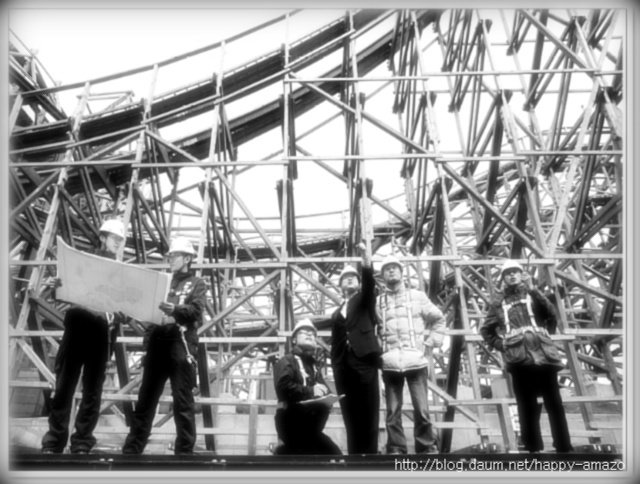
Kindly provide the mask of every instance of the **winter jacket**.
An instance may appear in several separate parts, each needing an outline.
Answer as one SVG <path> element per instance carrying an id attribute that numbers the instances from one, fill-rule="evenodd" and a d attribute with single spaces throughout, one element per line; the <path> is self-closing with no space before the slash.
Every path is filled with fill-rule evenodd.
<path id="1" fill-rule="evenodd" d="M 401 372 L 427 367 L 429 362 L 424 354 L 425 347 L 441 347 L 444 337 L 445 322 L 443 314 L 440 309 L 431 302 L 424 292 L 418 290 L 406 288 L 402 285 L 396 292 L 392 291 L 387 288 L 378 298 L 377 306 L 383 350 L 382 361 L 383 371 L 396 371 Z"/>
<path id="2" fill-rule="evenodd" d="M 310 399 L 314 397 L 313 387 L 318 383 L 326 385 L 324 378 L 318 368 L 313 354 L 303 351 L 297 345 L 291 353 L 284 356 L 277 362 L 274 371 L 274 383 L 278 400 L 287 404 L 293 404 L 301 401 Z M 304 374 L 301 370 L 300 363 L 302 363 Z"/>
<path id="3" fill-rule="evenodd" d="M 490 303 L 486 318 L 479 330 L 484 340 L 492 347 L 503 353 L 507 367 L 514 364 L 529 365 L 545 365 L 562 366 L 559 353 L 548 335 L 555 333 L 557 325 L 555 309 L 551 302 L 536 288 L 528 289 L 525 283 L 514 286 L 509 286 Z"/>
<path id="4" fill-rule="evenodd" d="M 176 305 L 172 315 L 175 319 L 176 323 L 185 326 L 189 329 L 196 328 L 201 321 L 206 302 L 206 285 L 203 279 L 197 277 L 190 272 L 180 272 L 173 275 L 167 301 Z"/>
<path id="5" fill-rule="evenodd" d="M 173 274 L 167 301 L 176 305 L 171 317 L 176 323 L 186 328 L 185 337 L 191 354 L 195 355 L 198 338 L 196 330 L 201 322 L 206 303 L 206 285 L 204 280 L 189 272 L 181 272 Z M 150 324 L 145 332 L 143 340 L 143 348 L 147 349 L 150 342 L 155 339 L 166 340 L 180 340 L 180 333 L 174 324 L 168 324 L 162 325 Z"/>
<path id="6" fill-rule="evenodd" d="M 314 398 L 313 387 L 318 383 L 326 385 L 323 377 L 317 366 L 313 352 L 303 351 L 298 347 L 294 347 L 293 351 L 279 360 L 274 367 L 274 383 L 279 407 L 276 412 L 275 419 L 276 429 L 279 437 L 288 448 L 290 453 L 310 453 L 314 454 L 325 453 L 326 449 L 322 443 L 328 439 L 322 432 L 330 414 L 331 408 L 322 404 L 300 404 L 299 402 Z"/>

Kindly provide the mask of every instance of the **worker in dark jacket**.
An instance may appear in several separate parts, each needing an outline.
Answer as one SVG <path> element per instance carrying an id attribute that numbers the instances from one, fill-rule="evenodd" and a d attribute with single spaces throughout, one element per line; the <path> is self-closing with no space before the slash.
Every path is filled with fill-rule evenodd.
<path id="1" fill-rule="evenodd" d="M 61 342 L 56 358 L 54 371 L 56 375 L 55 389 L 51 404 L 48 421 L 49 429 L 42 439 L 42 453 L 62 453 L 67 443 L 69 432 L 68 428 L 74 393 L 82 370 L 82 397 L 75 421 L 75 430 L 70 439 L 70 453 L 88 454 L 97 442 L 93 434 L 98 421 L 101 402 L 101 397 L 107 364 L 110 357 L 117 332 L 118 325 L 124 318 L 124 314 L 97 312 L 81 306 L 74 306 L 66 312 L 63 323 L 64 330 Z M 125 239 L 125 231 L 123 223 L 118 218 L 104 221 L 99 230 L 100 248 L 93 254 L 110 259 L 115 259 Z M 56 278 L 56 285 L 60 287 L 61 281 Z"/>
<path id="2" fill-rule="evenodd" d="M 332 328 L 331 357 L 337 393 L 345 396 L 340 402 L 347 438 L 347 446 L 349 454 L 367 453 L 373 454 L 378 453 L 379 411 L 380 400 L 378 372 L 381 349 L 376 335 L 375 282 L 370 261 L 362 266 L 361 272 L 350 266 L 345 267 L 339 277 L 339 285 L 343 293 L 344 301 L 331 317 Z"/>
<path id="3" fill-rule="evenodd" d="M 504 285 L 503 293 L 490 304 L 486 318 L 480 329 L 480 333 L 488 344 L 502 353 L 507 370 L 511 374 L 513 389 L 517 404 L 521 434 L 521 439 L 524 449 L 530 452 L 537 452 L 543 449 L 543 445 L 539 423 L 541 410 L 536 398 L 541 395 L 549 418 L 554 446 L 557 452 L 570 452 L 572 448 L 565 412 L 561 398 L 557 378 L 557 371 L 563 367 L 559 352 L 548 335 L 555 332 L 557 324 L 555 309 L 549 300 L 536 288 L 531 287 L 530 279 L 518 262 L 509 260 L 504 263 L 501 272 L 501 279 Z"/>
<path id="4" fill-rule="evenodd" d="M 276 450 L 276 454 L 320 454 L 341 455 L 340 449 L 323 431 L 331 409 L 330 404 L 314 403 L 314 399 L 322 398 L 330 393 L 323 377 L 318 368 L 315 358 L 317 330 L 310 320 L 301 320 L 294 328 L 291 338 L 293 349 L 276 363 L 274 370 L 274 382 L 278 403 L 278 408 L 275 415 L 275 423 L 278 436 L 283 444 Z"/>
<path id="5" fill-rule="evenodd" d="M 129 432 L 122 450 L 124 454 L 141 454 L 147 444 L 158 403 L 167 379 L 170 380 L 173 399 L 173 413 L 176 430 L 174 454 L 192 454 L 196 440 L 195 409 L 193 390 L 197 385 L 196 375 L 197 327 L 201 320 L 206 301 L 206 285 L 204 280 L 193 275 L 190 270 L 190 264 L 196 254 L 192 245 L 186 238 L 180 237 L 172 241 L 169 253 L 169 265 L 173 275 L 168 299 L 159 305 L 164 314 L 162 325 L 152 324 L 147 329 L 147 350 L 144 360 L 142 381 Z"/>

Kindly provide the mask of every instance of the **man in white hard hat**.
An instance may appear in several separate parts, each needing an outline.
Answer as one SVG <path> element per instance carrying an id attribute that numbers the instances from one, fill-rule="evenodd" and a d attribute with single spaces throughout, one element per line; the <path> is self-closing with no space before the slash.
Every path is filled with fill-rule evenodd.
<path id="1" fill-rule="evenodd" d="M 445 323 L 443 313 L 429 299 L 424 292 L 405 286 L 402 277 L 403 265 L 395 256 L 389 256 L 382 262 L 381 271 L 385 285 L 384 291 L 378 297 L 377 305 L 382 345 L 382 376 L 385 387 L 387 440 L 386 451 L 391 454 L 403 454 L 407 452 L 407 445 L 402 423 L 403 388 L 405 380 L 408 385 L 414 411 L 414 433 L 415 453 L 433 453 L 438 452 L 437 438 L 428 413 L 428 369 L 433 348 L 441 346 L 443 341 Z"/>
<path id="2" fill-rule="evenodd" d="M 142 381 L 129 432 L 122 449 L 123 454 L 142 454 L 149 438 L 158 402 L 168 378 L 171 383 L 173 402 L 173 413 L 176 432 L 174 451 L 175 455 L 192 454 L 196 442 L 195 408 L 193 390 L 196 386 L 196 356 L 198 340 L 197 327 L 201 321 L 206 302 L 206 282 L 192 273 L 190 267 L 196 253 L 190 241 L 183 237 L 177 237 L 171 243 L 168 255 L 169 266 L 173 275 L 168 299 L 159 305 L 164 314 L 161 324 L 153 324 L 148 327 L 145 337 L 146 353 L 144 360 Z"/>
<path id="3" fill-rule="evenodd" d="M 542 451 L 543 445 L 540 428 L 540 406 L 537 402 L 537 397 L 542 396 L 549 418 L 554 446 L 557 452 L 569 452 L 573 449 L 557 379 L 557 372 L 564 367 L 559 352 L 548 335 L 555 332 L 557 325 L 555 309 L 552 303 L 539 289 L 532 286 L 530 276 L 517 261 L 507 260 L 503 265 L 500 272 L 500 278 L 503 284 L 503 291 L 490 303 L 486 317 L 480 328 L 480 333 L 489 346 L 501 352 L 508 372 L 510 373 L 518 410 L 522 444 L 525 450 L 532 453 Z"/>
<path id="4" fill-rule="evenodd" d="M 307 401 L 325 396 L 330 392 L 318 367 L 315 357 L 317 345 L 316 337 L 317 331 L 311 320 L 303 319 L 296 324 L 291 334 L 292 351 L 277 362 L 274 369 L 274 384 L 278 401 L 278 408 L 275 415 L 275 423 L 278 436 L 283 444 L 276 450 L 276 454 L 318 454 L 341 455 L 340 449 L 323 431 L 330 412 L 330 406 L 319 403 L 311 403 Z"/>
<path id="5" fill-rule="evenodd" d="M 75 429 L 70 439 L 70 453 L 84 454 L 89 453 L 96 443 L 93 433 L 98 421 L 101 402 L 101 398 L 107 363 L 111 355 L 119 324 L 125 319 L 122 313 L 101 313 L 79 306 L 72 306 L 65 314 L 63 323 L 64 330 L 60 346 L 56 357 L 54 371 L 56 375 L 55 391 L 51 402 L 48 419 L 49 429 L 42 439 L 42 452 L 49 454 L 62 453 L 69 438 L 70 414 L 74 393 L 82 372 L 82 397 L 75 420 Z M 125 229 L 121 220 L 117 219 L 105 220 L 99 229 L 99 238 L 100 246 L 94 251 L 94 255 L 115 260 L 125 240 Z M 60 279 L 56 279 L 56 287 L 61 285 Z"/>
<path id="6" fill-rule="evenodd" d="M 341 271 L 338 282 L 344 299 L 343 304 L 331 315 L 331 360 L 338 394 L 346 395 L 339 401 L 346 430 L 348 454 L 378 454 L 379 414 L 379 380 L 378 373 L 381 350 L 376 333 L 375 282 L 371 262 L 365 258 L 360 272 L 349 264 Z"/>

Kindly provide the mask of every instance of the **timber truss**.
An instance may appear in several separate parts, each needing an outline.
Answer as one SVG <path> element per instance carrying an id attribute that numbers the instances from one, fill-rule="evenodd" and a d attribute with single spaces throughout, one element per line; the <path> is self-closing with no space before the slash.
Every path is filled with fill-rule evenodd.
<path id="1" fill-rule="evenodd" d="M 408 283 L 421 288 L 447 312 L 448 342 L 435 359 L 431 390 L 444 450 L 449 452 L 460 428 L 472 429 L 479 442 L 494 441 L 515 449 L 517 431 L 509 415 L 510 393 L 491 392 L 505 375 L 502 360 L 484 345 L 477 333 L 488 302 L 496 290 L 497 269 L 506 257 L 522 261 L 537 283 L 557 302 L 560 324 L 555 340 L 568 363 L 560 378 L 580 425 L 572 424 L 572 435 L 597 443 L 611 423 L 598 420 L 605 402 L 621 427 L 623 350 L 623 71 L 625 10 L 366 10 L 347 13 L 299 39 L 287 39 L 285 32 L 305 11 L 293 12 L 226 40 L 160 63 L 72 85 L 52 87 L 36 57 L 15 40 L 10 51 L 11 98 L 9 175 L 11 192 L 10 398 L 14 404 L 29 390 L 43 396 L 32 417 L 44 414 L 54 384 L 53 363 L 61 335 L 64 304 L 53 299 L 50 281 L 55 275 L 56 235 L 80 250 L 97 244 L 100 222 L 113 214 L 123 217 L 128 230 L 124 261 L 158 269 L 166 268 L 163 258 L 172 235 L 187 235 L 199 251 L 194 267 L 209 283 L 208 311 L 200 328 L 199 377 L 202 422 L 198 445 L 224 453 L 219 407 L 232 404 L 248 412 L 248 427 L 226 432 L 247 434 L 246 454 L 264 453 L 259 440 L 258 413 L 275 406 L 270 373 L 273 358 L 284 353 L 294 320 L 308 316 L 319 323 L 326 358 L 329 329 L 323 322 L 340 301 L 335 278 L 345 262 L 358 263 L 363 245 L 376 262 L 391 251 L 407 262 Z M 112 431 L 124 435 L 140 381 L 141 327 L 133 321 L 120 330 L 114 364 L 103 395 L 103 412 L 117 418 Z M 207 78 L 159 95 L 154 86 L 165 70 L 204 53 L 215 53 L 220 61 Z M 281 47 L 235 66 L 224 54 L 233 43 L 271 28 L 281 36 Z M 135 75 L 146 75 L 146 93 L 136 101 L 132 91 L 108 91 L 111 81 L 123 82 Z M 58 96 L 65 91 L 78 94 L 76 111 L 69 115 L 59 105 Z M 171 409 L 161 405 L 156 428 L 171 419 Z M 489 424 L 489 415 L 497 415 L 500 427 Z"/>

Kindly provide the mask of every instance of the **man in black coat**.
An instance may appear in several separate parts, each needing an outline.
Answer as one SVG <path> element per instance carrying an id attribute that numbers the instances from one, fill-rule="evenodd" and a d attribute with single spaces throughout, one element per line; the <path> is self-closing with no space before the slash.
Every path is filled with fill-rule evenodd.
<path id="1" fill-rule="evenodd" d="M 375 284 L 371 263 L 365 260 L 361 272 L 350 266 L 345 267 L 339 276 L 339 285 L 343 294 L 344 302 L 331 316 L 332 330 L 331 357 L 337 393 L 345 396 L 340 402 L 347 435 L 348 454 L 378 454 L 379 412 L 379 387 L 378 372 L 381 349 L 376 335 Z"/>
<path id="2" fill-rule="evenodd" d="M 480 329 L 480 333 L 488 344 L 502 353 L 507 371 L 511 374 L 514 394 L 517 404 L 522 444 L 525 450 L 533 453 L 544 449 L 539 424 L 541 409 L 537 401 L 537 396 L 542 396 L 545 408 L 549 417 L 554 446 L 557 452 L 568 452 L 573 450 L 556 374 L 563 366 L 557 349 L 549 337 L 549 333 L 554 333 L 557 325 L 555 309 L 549 300 L 536 288 L 531 287 L 530 280 L 520 264 L 516 261 L 508 260 L 503 265 L 500 276 L 504 285 L 504 291 L 490 305 L 486 318 Z"/>
<path id="3" fill-rule="evenodd" d="M 159 307 L 164 314 L 162 325 L 152 324 L 147 328 L 147 350 L 144 361 L 142 381 L 134 411 L 130 431 L 121 450 L 125 454 L 141 454 L 148 442 L 157 405 L 167 380 L 170 380 L 173 399 L 173 413 L 176 430 L 176 436 L 174 444 L 174 454 L 192 454 L 196 440 L 195 409 L 193 390 L 197 384 L 196 378 L 197 326 L 201 321 L 206 302 L 206 285 L 204 280 L 194 275 L 190 269 L 191 262 L 196 254 L 191 242 L 181 236 L 172 241 L 169 253 L 170 268 L 173 273 L 170 290 L 166 301 L 162 302 Z"/>
<path id="4" fill-rule="evenodd" d="M 293 347 L 292 351 L 277 362 L 274 369 L 274 382 L 278 403 L 278 408 L 275 415 L 275 423 L 278 436 L 284 445 L 277 448 L 276 454 L 318 454 L 341 455 L 340 449 L 323 431 L 331 409 L 330 404 L 312 402 L 316 399 L 329 395 L 329 390 L 315 360 L 317 328 L 308 320 L 301 320 L 293 329 L 291 339 Z"/>
<path id="5" fill-rule="evenodd" d="M 97 442 L 93 434 L 99 418 L 101 398 L 107 363 L 110 358 L 117 332 L 118 325 L 125 319 L 122 313 L 102 313 L 79 306 L 74 306 L 66 312 L 63 323 L 64 331 L 55 362 L 56 383 L 48 420 L 49 429 L 42 439 L 42 452 L 49 454 L 62 453 L 69 437 L 70 416 L 74 393 L 82 371 L 82 397 L 75 420 L 75 429 L 70 439 L 70 452 L 76 454 L 88 454 Z M 99 229 L 100 247 L 94 254 L 114 261 L 125 239 L 125 229 L 123 223 L 118 219 L 105 220 Z M 56 279 L 57 288 L 62 283 Z"/>

